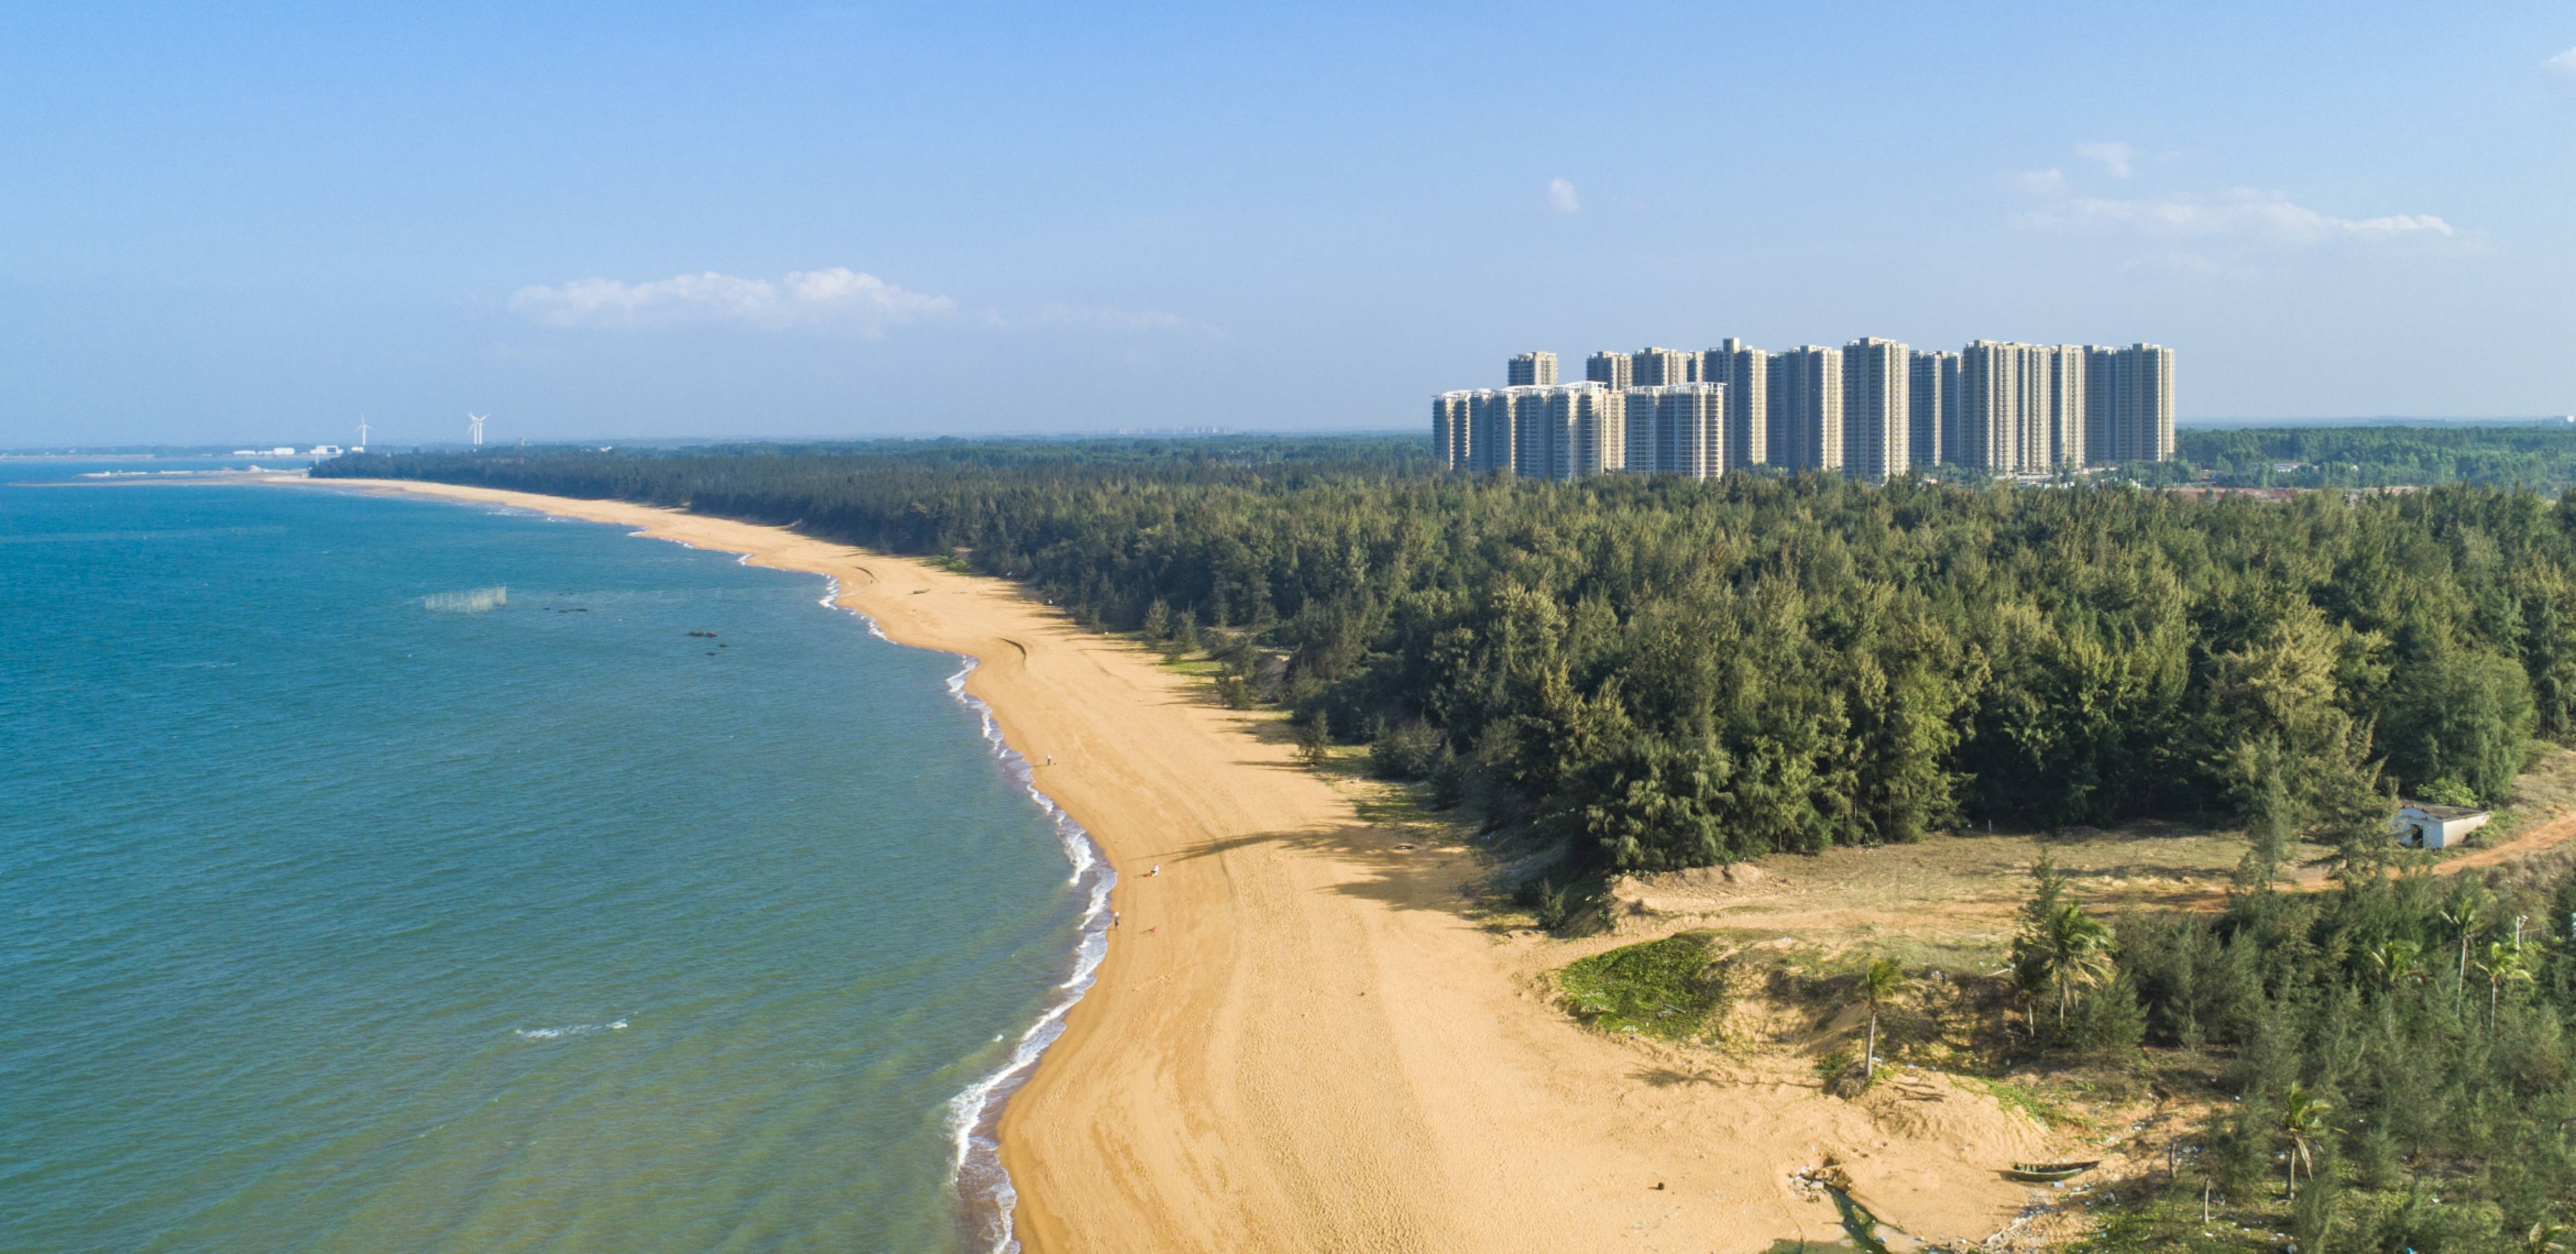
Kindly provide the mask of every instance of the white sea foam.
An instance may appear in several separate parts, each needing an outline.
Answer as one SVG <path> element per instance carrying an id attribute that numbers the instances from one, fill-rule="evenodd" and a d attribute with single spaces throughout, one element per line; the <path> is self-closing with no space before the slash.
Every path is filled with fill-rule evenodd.
<path id="1" fill-rule="evenodd" d="M 454 592 L 432 594 L 422 598 L 423 607 L 434 612 L 476 614 L 483 613 L 507 604 L 507 586 L 494 586 Z"/>
<path id="2" fill-rule="evenodd" d="M 628 1027 L 628 1019 L 620 1018 L 605 1024 L 581 1024 L 533 1029 L 513 1029 L 513 1035 L 523 1040 L 542 1041 L 582 1037 L 602 1032 L 623 1030 Z"/>
<path id="3" fill-rule="evenodd" d="M 978 717 L 980 733 L 990 749 L 1049 820 L 1072 869 L 1069 884 L 1086 891 L 1071 970 L 1040 1017 L 1024 1032 L 1004 1064 L 950 1099 L 948 1123 L 954 1149 L 953 1179 L 993 1254 L 1017 1254 L 1021 1247 L 1012 1228 L 1017 1192 L 998 1155 L 998 1123 L 1004 1101 L 1026 1082 L 1042 1054 L 1063 1033 L 1065 1016 L 1094 983 L 1096 970 L 1106 954 L 1111 893 L 1117 878 L 1091 835 L 1036 785 L 1033 766 L 1004 740 L 989 705 L 965 691 L 966 680 L 979 663 L 971 657 L 959 654 L 960 668 L 945 681 L 950 695 Z M 870 614 L 837 603 L 841 588 L 836 578 L 825 576 L 827 589 L 818 604 L 859 617 L 874 637 L 893 643 Z"/>
<path id="4" fill-rule="evenodd" d="M 965 691 L 965 682 L 978 663 L 961 655 L 961 668 L 946 681 L 952 697 L 977 714 L 984 739 L 1051 823 L 1072 869 L 1071 884 L 1087 890 L 1071 972 L 1038 1020 L 1027 1029 L 1004 1064 L 951 1099 L 949 1124 L 956 1155 L 954 1171 L 960 1194 L 975 1211 L 994 1254 L 1014 1254 L 1021 1248 L 1011 1227 L 1017 1193 L 998 1156 L 998 1121 L 1004 1101 L 1025 1083 L 1045 1049 L 1063 1034 L 1065 1016 L 1094 982 L 1096 970 L 1106 953 L 1110 897 L 1116 878 L 1089 833 L 1036 785 L 1032 765 L 1003 739 L 988 705 Z"/>
<path id="5" fill-rule="evenodd" d="M 878 639 L 892 643 L 874 617 L 854 608 L 837 604 L 841 589 L 838 578 L 826 575 L 825 579 L 827 587 L 825 594 L 817 603 L 828 609 L 833 609 L 848 613 L 860 620 L 871 635 Z"/>

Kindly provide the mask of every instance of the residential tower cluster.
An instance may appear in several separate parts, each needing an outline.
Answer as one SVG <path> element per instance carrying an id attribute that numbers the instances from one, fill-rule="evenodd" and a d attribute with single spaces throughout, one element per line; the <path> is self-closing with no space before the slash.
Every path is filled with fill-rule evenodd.
<path id="1" fill-rule="evenodd" d="M 1954 464 L 2006 475 L 2052 475 L 2062 470 L 2170 458 L 2173 453 L 2173 350 L 2143 342 L 2126 348 L 1975 341 L 1956 351 L 1917 351 L 1891 340 L 1860 338 L 1838 349 L 1809 345 L 1773 354 L 1732 339 L 1698 353 L 1650 346 L 1634 353 L 1598 352 L 1586 359 L 1584 382 L 1560 383 L 1556 354 L 1537 350 L 1510 358 L 1503 388 L 1448 391 L 1433 400 L 1434 449 L 1452 469 L 1566 480 L 1608 472 L 1677 473 L 1705 479 L 1757 465 L 1843 473 L 1876 482 L 1920 468 Z"/>

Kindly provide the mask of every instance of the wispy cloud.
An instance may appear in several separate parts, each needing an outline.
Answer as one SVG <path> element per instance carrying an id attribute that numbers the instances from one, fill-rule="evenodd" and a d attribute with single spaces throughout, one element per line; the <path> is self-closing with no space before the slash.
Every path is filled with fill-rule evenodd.
<path id="1" fill-rule="evenodd" d="M 2567 78 L 2576 79 L 2576 47 L 2547 59 L 2543 64 L 2544 68 Z"/>
<path id="2" fill-rule="evenodd" d="M 628 329 L 731 323 L 776 330 L 801 327 L 844 328 L 875 338 L 890 326 L 951 313 L 956 306 L 949 297 L 912 291 L 844 266 L 790 273 L 780 282 L 708 272 L 638 283 L 605 278 L 588 278 L 522 288 L 510 298 L 511 310 L 530 320 L 553 326 Z"/>
<path id="3" fill-rule="evenodd" d="M 2076 144 L 2074 151 L 2080 156 L 2099 162 L 2116 178 L 2126 178 L 2131 175 L 2135 152 L 2130 144 L 2116 141 L 2090 141 Z"/>
<path id="4" fill-rule="evenodd" d="M 2361 218 L 2339 217 L 2295 204 L 2278 192 L 2241 188 L 2213 196 L 2178 194 L 2139 199 L 2080 197 L 2014 216 L 2015 225 L 2034 230 L 2130 232 L 2161 238 L 2232 238 L 2306 244 L 2340 240 L 2447 239 L 2457 234 L 2454 227 L 2436 215 L 2407 213 Z"/>
<path id="5" fill-rule="evenodd" d="M 2056 167 L 2040 171 L 2017 172 L 2008 176 L 2008 181 L 2015 190 L 2031 195 L 2061 195 L 2067 190 L 2068 182 L 2062 170 Z"/>
<path id="6" fill-rule="evenodd" d="M 1550 179 L 1548 187 L 1548 198 L 1551 209 L 1558 214 L 1572 214 L 1580 211 L 1581 203 L 1577 190 L 1573 184 L 1564 178 L 1559 177 Z"/>

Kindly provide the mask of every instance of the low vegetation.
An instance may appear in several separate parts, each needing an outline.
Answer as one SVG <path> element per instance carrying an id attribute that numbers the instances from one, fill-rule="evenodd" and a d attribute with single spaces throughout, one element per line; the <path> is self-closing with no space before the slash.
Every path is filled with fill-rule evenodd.
<path id="1" fill-rule="evenodd" d="M 1725 983 L 1714 962 L 1706 934 L 1682 934 L 1611 950 L 1575 961 L 1558 974 L 1566 1004 L 1578 1018 L 1602 1030 L 1621 1034 L 1638 1033 L 1676 1041 L 1701 1035 L 1724 1001 Z"/>

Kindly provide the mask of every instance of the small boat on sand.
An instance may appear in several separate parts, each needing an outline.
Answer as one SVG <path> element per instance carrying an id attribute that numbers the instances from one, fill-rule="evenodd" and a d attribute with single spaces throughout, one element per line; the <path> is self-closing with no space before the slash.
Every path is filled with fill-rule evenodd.
<path id="1" fill-rule="evenodd" d="M 2016 1180 L 2039 1182 L 2057 1182 L 2069 1179 L 2099 1165 L 2099 1160 L 2087 1161 L 2035 1163 L 2014 1163 L 2007 1173 Z"/>

